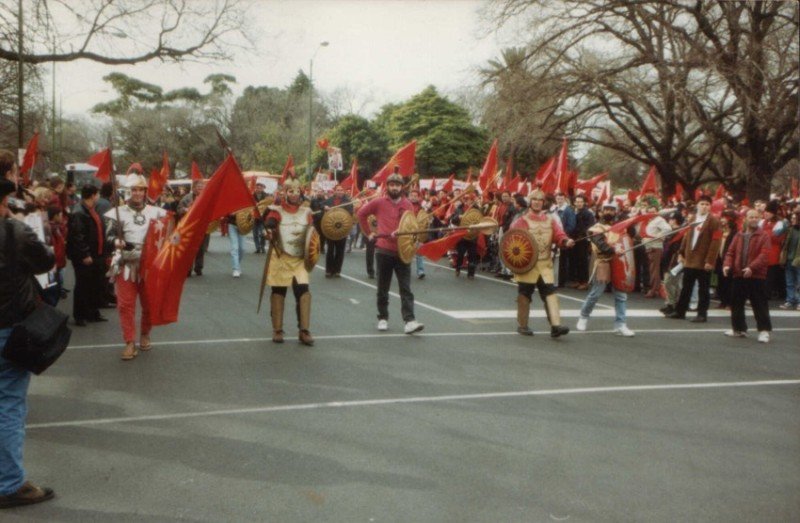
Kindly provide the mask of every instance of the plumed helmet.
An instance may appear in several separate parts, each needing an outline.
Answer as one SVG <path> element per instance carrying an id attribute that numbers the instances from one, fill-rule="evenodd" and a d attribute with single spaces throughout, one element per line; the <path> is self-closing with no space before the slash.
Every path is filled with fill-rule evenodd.
<path id="1" fill-rule="evenodd" d="M 529 200 L 538 199 L 544 200 L 545 198 L 545 194 L 542 190 L 537 188 L 537 189 L 533 190 L 528 196 Z"/>
<path id="2" fill-rule="evenodd" d="M 126 182 L 125 184 L 127 188 L 131 189 L 135 187 L 147 188 L 148 186 L 147 181 L 143 175 L 134 173 L 132 173 L 126 176 Z"/>
<path id="3" fill-rule="evenodd" d="M 390 183 L 397 183 L 403 185 L 404 181 L 403 182 L 403 178 L 400 174 L 396 173 L 393 173 L 388 177 L 386 181 L 387 185 Z"/>
<path id="4" fill-rule="evenodd" d="M 282 187 L 283 191 L 287 193 L 291 191 L 292 192 L 299 192 L 301 189 L 301 185 L 299 181 L 295 179 L 291 178 L 285 181 Z"/>

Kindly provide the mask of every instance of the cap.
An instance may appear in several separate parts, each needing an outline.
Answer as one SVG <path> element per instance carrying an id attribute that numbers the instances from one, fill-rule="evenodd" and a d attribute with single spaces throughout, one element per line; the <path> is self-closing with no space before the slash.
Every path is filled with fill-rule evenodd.
<path id="1" fill-rule="evenodd" d="M 615 211 L 618 210 L 618 206 L 617 203 L 612 200 L 611 200 L 602 205 L 602 208 L 613 208 Z"/>

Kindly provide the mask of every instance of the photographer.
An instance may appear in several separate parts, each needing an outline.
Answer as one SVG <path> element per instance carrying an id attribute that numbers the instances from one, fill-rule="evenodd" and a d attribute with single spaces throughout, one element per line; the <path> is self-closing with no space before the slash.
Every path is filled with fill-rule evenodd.
<path id="1" fill-rule="evenodd" d="M 39 298 L 33 275 L 44 272 L 53 267 L 54 257 L 44 244 L 40 242 L 32 229 L 12 217 L 8 204 L 9 195 L 15 191 L 15 184 L 8 179 L 8 174 L 15 175 L 17 167 L 13 153 L 0 150 L 0 352 L 4 348 L 14 324 L 22 319 L 34 309 Z M 0 509 L 42 502 L 54 498 L 53 489 L 39 487 L 26 480 L 22 460 L 25 433 L 26 399 L 31 372 L 22 370 L 0 356 Z M 10 264 L 9 255 L 16 256 L 15 263 Z"/>

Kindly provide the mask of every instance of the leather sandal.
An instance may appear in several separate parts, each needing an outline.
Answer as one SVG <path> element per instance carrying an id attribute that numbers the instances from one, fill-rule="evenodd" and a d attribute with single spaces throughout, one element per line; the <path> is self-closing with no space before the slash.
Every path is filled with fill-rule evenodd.
<path id="1" fill-rule="evenodd" d="M 135 344 L 132 342 L 127 343 L 125 348 L 121 355 L 121 359 L 125 361 L 133 360 L 137 356 L 139 352 L 136 348 Z"/>
<path id="2" fill-rule="evenodd" d="M 140 349 L 143 351 L 149 351 L 152 347 L 151 341 L 149 335 L 142 335 L 140 341 Z"/>

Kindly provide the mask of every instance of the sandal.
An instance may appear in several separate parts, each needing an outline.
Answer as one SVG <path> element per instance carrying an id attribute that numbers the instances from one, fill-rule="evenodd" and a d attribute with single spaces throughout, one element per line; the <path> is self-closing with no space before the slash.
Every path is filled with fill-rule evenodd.
<path id="1" fill-rule="evenodd" d="M 149 337 L 150 336 L 142 336 L 140 342 L 140 349 L 143 351 L 149 351 L 152 347 L 151 341 Z"/>
<path id="2" fill-rule="evenodd" d="M 121 355 L 121 359 L 125 361 L 133 360 L 137 356 L 139 352 L 136 348 L 132 342 L 127 344 L 122 354 Z"/>

